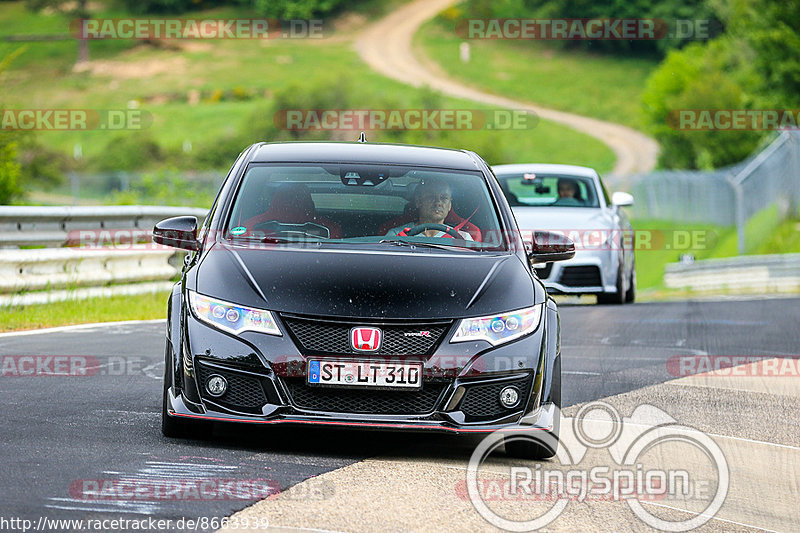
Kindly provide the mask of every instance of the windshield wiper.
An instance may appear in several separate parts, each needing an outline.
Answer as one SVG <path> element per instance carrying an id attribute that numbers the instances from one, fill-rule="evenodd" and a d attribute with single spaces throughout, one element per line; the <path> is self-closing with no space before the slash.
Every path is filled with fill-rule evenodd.
<path id="1" fill-rule="evenodd" d="M 398 246 L 419 247 L 424 247 L 448 250 L 457 249 L 473 249 L 466 247 L 441 244 L 424 242 L 414 242 L 397 239 L 384 239 L 378 242 L 381 244 L 385 243 Z"/>
<path id="2" fill-rule="evenodd" d="M 318 243 L 323 242 L 323 238 L 310 234 L 305 237 L 316 237 L 313 239 L 303 239 L 291 238 L 275 236 L 265 236 L 259 240 L 263 243 Z"/>

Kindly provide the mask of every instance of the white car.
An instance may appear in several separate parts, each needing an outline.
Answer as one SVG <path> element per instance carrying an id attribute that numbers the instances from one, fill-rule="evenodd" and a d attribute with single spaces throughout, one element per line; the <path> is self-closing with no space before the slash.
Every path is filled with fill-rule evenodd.
<path id="1" fill-rule="evenodd" d="M 492 166 L 520 227 L 524 234 L 542 230 L 564 234 L 575 242 L 576 252 L 574 258 L 563 262 L 542 264 L 535 269 L 550 293 L 577 294 L 596 294 L 600 303 L 629 303 L 634 301 L 636 281 L 634 254 L 634 233 L 627 215 L 619 208 L 633 205 L 633 198 L 629 193 L 617 192 L 610 198 L 596 170 L 586 167 L 551 164 L 514 164 Z"/>

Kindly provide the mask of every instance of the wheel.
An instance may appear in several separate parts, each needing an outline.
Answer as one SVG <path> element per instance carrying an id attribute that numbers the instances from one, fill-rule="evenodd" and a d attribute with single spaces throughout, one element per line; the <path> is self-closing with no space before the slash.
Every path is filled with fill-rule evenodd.
<path id="1" fill-rule="evenodd" d="M 547 459 L 556 455 L 559 443 L 560 425 L 561 391 L 561 365 L 559 356 L 554 367 L 552 392 L 550 399 L 556 406 L 552 432 L 538 430 L 528 435 L 514 434 L 504 437 L 504 444 L 507 456 L 523 459 L 534 460 Z"/>
<path id="2" fill-rule="evenodd" d="M 624 304 L 627 300 L 624 284 L 624 270 L 623 263 L 619 264 L 616 283 L 616 293 L 602 293 L 597 295 L 597 302 L 600 304 L 608 304 L 617 305 Z"/>
<path id="3" fill-rule="evenodd" d="M 173 438 L 179 438 L 191 436 L 196 430 L 195 426 L 185 421 L 169 415 L 167 409 L 169 393 L 169 384 L 171 380 L 171 352 L 168 340 L 165 352 L 165 368 L 163 384 L 161 423 L 162 434 L 166 437 Z"/>
<path id="4" fill-rule="evenodd" d="M 558 409 L 553 424 L 553 431 L 546 431 L 538 430 L 530 435 L 518 434 L 505 437 L 504 444 L 507 456 L 521 459 L 534 460 L 548 459 L 556 455 L 559 443 L 560 423 L 560 409 Z"/>
<path id="5" fill-rule="evenodd" d="M 635 261 L 630 272 L 628 291 L 626 292 L 625 303 L 634 303 L 635 299 L 636 285 L 636 274 Z"/>

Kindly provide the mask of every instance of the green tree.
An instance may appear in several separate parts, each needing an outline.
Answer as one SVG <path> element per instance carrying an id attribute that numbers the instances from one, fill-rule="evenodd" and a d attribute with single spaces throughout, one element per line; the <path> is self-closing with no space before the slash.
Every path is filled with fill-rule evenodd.
<path id="1" fill-rule="evenodd" d="M 750 67 L 756 102 L 759 106 L 792 108 L 800 105 L 800 0 L 783 0 L 779 2 L 771 0 L 730 0 L 717 6 L 720 16 L 725 18 L 729 35 L 740 40 L 747 46 L 751 55 Z"/>
<path id="2" fill-rule="evenodd" d="M 750 106 L 751 102 L 744 88 L 747 84 L 746 70 L 741 63 L 747 59 L 737 53 L 738 47 L 728 38 L 720 38 L 707 45 L 696 43 L 681 50 L 671 51 L 663 62 L 652 74 L 643 93 L 644 114 L 650 130 L 661 145 L 659 164 L 665 168 L 710 169 L 734 163 L 746 158 L 757 146 L 762 136 L 760 132 L 734 131 L 707 131 L 683 130 L 670 118 L 681 110 L 742 109 Z"/>

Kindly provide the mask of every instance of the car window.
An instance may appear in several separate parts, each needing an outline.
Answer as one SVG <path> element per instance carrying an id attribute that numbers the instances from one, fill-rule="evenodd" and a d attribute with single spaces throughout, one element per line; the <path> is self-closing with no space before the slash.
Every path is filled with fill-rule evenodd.
<path id="1" fill-rule="evenodd" d="M 237 240 L 258 239 L 286 243 L 310 241 L 352 245 L 377 244 L 383 241 L 405 241 L 471 250 L 505 249 L 499 220 L 484 177 L 480 172 L 385 165 L 347 164 L 252 164 L 243 177 L 236 194 L 224 234 L 225 238 Z M 421 232 L 413 233 L 422 225 L 426 226 Z"/>
<path id="2" fill-rule="evenodd" d="M 546 175 L 531 173 L 517 173 L 497 176 L 503 190 L 511 206 L 530 206 L 583 207 L 596 208 L 600 206 L 593 178 L 562 175 Z"/>

